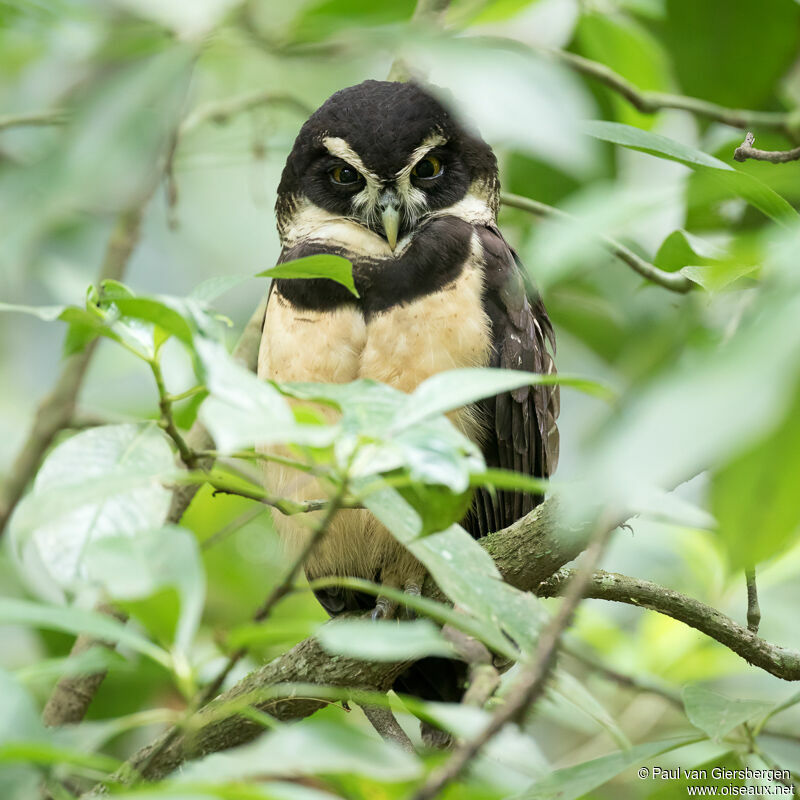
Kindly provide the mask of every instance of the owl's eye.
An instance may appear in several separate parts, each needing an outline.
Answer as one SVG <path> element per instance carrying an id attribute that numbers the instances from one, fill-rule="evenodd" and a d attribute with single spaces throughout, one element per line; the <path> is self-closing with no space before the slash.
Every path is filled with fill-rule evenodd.
<path id="1" fill-rule="evenodd" d="M 431 155 L 427 155 L 418 162 L 412 170 L 412 176 L 423 179 L 432 179 L 440 176 L 444 170 L 441 161 L 435 156 Z"/>
<path id="2" fill-rule="evenodd" d="M 343 165 L 332 168 L 329 173 L 331 181 L 335 184 L 340 185 L 353 185 L 359 182 L 362 176 L 356 169 L 348 165 Z"/>

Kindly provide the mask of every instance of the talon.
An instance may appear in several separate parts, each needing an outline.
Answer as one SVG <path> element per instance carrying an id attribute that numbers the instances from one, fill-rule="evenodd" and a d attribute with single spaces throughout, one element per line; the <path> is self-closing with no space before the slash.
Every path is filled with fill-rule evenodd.
<path id="1" fill-rule="evenodd" d="M 416 597 L 421 596 L 421 587 L 416 581 L 408 581 L 404 587 L 404 593 L 411 596 Z M 416 610 L 408 606 L 404 606 L 404 618 L 408 620 L 415 620 L 417 616 Z"/>
<path id="2" fill-rule="evenodd" d="M 384 597 L 379 597 L 376 602 L 376 605 L 372 612 L 371 617 L 374 622 L 381 619 L 390 619 L 392 615 L 393 605 L 389 599 Z"/>

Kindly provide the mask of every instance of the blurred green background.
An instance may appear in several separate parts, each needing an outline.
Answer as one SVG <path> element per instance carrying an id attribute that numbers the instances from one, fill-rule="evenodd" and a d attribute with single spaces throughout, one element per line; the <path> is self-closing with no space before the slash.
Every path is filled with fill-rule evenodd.
<path id="1" fill-rule="evenodd" d="M 563 208 L 581 220 L 580 232 L 504 207 L 500 228 L 517 248 L 556 325 L 559 372 L 584 374 L 612 385 L 623 399 L 612 411 L 598 399 L 562 391 L 560 480 L 586 480 L 644 512 L 614 538 L 602 566 L 683 591 L 743 623 L 747 606 L 742 566 L 758 560 L 763 638 L 779 646 L 800 649 L 799 453 L 795 396 L 800 365 L 797 256 L 800 244 L 792 209 L 800 206 L 800 164 L 734 163 L 731 155 L 746 131 L 682 110 L 636 111 L 617 91 L 573 69 L 562 50 L 605 65 L 642 90 L 691 96 L 724 106 L 787 114 L 784 131 L 754 126 L 759 148 L 789 149 L 800 126 L 800 3 L 783 0 L 455 0 L 441 23 L 412 21 L 413 2 L 224 0 L 0 1 L 0 301 L 26 305 L 81 304 L 88 285 L 95 281 L 116 216 L 148 197 L 142 233 L 123 280 L 138 293 L 184 295 L 210 277 L 254 274 L 273 265 L 280 251 L 272 211 L 280 172 L 300 124 L 333 91 L 369 78 L 385 78 L 397 57 L 449 92 L 457 109 L 477 126 L 499 157 L 503 190 Z M 214 498 L 204 490 L 183 520 L 202 543 L 208 596 L 193 658 L 200 677 L 213 675 L 222 658 L 216 644 L 255 641 L 237 676 L 306 637 L 325 616 L 308 591 L 288 598 L 265 630 L 246 623 L 286 565 L 267 514 L 238 498 Z M 632 607 L 587 600 L 568 639 L 570 650 L 673 693 L 695 683 L 733 697 L 780 703 L 794 690 L 681 622 Z M 620 731 L 634 744 L 687 732 L 683 710 L 659 694 L 625 687 L 568 653 L 560 663 L 599 704 L 598 708 L 566 681 L 539 706 L 528 724 L 546 765 L 574 765 L 617 749 Z M 62 359 L 63 330 L 33 317 L 0 313 L 0 477 L 7 473 Z M 110 342 L 102 342 L 80 394 L 79 419 L 121 421 L 156 417 L 156 395 L 145 366 Z M 183 703 L 166 671 L 133 657 L 117 659 L 89 714 L 98 720 Z M 70 636 L 10 625 L 0 627 L 0 666 L 16 675 L 42 702 L 58 673 L 41 666 L 69 651 Z M 677 163 L 661 139 L 636 140 L 626 148 L 583 132 L 587 118 L 620 123 L 716 157 L 754 183 L 720 180 L 720 168 Z M 596 234 L 612 237 L 667 272 L 697 266 L 700 286 L 684 295 L 647 283 L 604 249 Z M 774 718 L 775 735 L 760 737 L 760 750 L 783 766 L 800 772 L 800 708 L 795 705 Z M 708 740 L 659 759 L 661 765 L 748 762 L 747 744 Z M 266 290 L 264 279 L 251 279 L 223 295 L 214 306 L 232 320 L 231 344 Z M 682 786 L 641 781 L 628 769 L 591 798 L 684 797 Z M 192 386 L 191 364 L 179 345 L 168 343 L 163 364 L 171 392 Z M 6 548 L 0 556 L 2 595 L 29 596 Z M 37 111 L 58 113 L 58 124 L 2 126 L 2 119 Z M 403 797 L 403 790 L 353 779 L 352 796 Z M 140 611 L 154 637 L 168 597 L 153 597 Z M 634 493 L 637 478 L 665 488 L 686 480 L 668 500 Z M 145 726 L 110 748 L 121 757 L 153 734 Z M 512 796 L 477 784 L 452 797 Z M 160 175 L 173 142 L 171 179 Z"/>

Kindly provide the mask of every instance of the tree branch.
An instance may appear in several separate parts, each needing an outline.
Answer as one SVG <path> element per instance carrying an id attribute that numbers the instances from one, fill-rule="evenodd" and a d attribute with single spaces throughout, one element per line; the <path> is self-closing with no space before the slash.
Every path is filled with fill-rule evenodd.
<path id="1" fill-rule="evenodd" d="M 734 159 L 739 162 L 743 162 L 749 159 L 759 160 L 774 163 L 784 163 L 800 159 L 800 146 L 787 151 L 770 151 L 758 149 L 753 147 L 755 137 L 752 132 L 748 132 L 743 143 L 734 150 Z"/>
<path id="2" fill-rule="evenodd" d="M 169 746 L 149 764 L 142 777 L 149 780 L 162 778 L 186 760 L 251 741 L 262 731 L 261 726 L 231 710 L 221 713 L 230 701 L 245 701 L 247 695 L 262 693 L 252 705 L 282 721 L 307 717 L 326 704 L 327 700 L 312 695 L 275 697 L 275 684 L 298 684 L 345 687 L 385 692 L 408 664 L 372 663 L 343 658 L 331 658 L 312 637 L 253 673 L 199 711 L 189 722 L 186 732 L 167 732 L 159 740 L 133 756 L 126 767 L 115 779 L 130 780 L 163 738 L 171 735 Z M 550 498 L 512 526 L 482 539 L 481 543 L 492 556 L 505 580 L 517 588 L 528 591 L 539 587 L 539 595 L 547 597 L 561 594 L 569 577 L 569 572 L 555 573 L 584 550 L 591 534 L 584 528 L 565 529 L 558 524 L 557 498 Z M 707 634 L 763 670 L 786 680 L 800 680 L 800 653 L 769 644 L 710 607 L 654 584 L 597 571 L 591 578 L 584 596 L 627 602 L 664 613 Z M 427 579 L 423 592 L 427 595 L 437 594 L 432 579 Z M 273 692 L 266 699 L 262 695 L 271 687 Z"/>
<path id="3" fill-rule="evenodd" d="M 186 730 L 192 730 L 192 734 L 171 729 L 156 742 L 134 755 L 116 779 L 128 781 L 139 773 L 147 780 L 156 780 L 169 773 L 187 758 L 192 758 L 245 743 L 259 734 L 262 727 L 234 712 L 219 717 L 219 709 L 231 701 L 281 683 L 342 686 L 384 692 L 389 689 L 398 675 L 407 667 L 407 663 L 372 663 L 351 659 L 330 657 L 314 639 L 310 638 L 258 670 L 207 705 L 189 720 Z M 590 535 L 588 530 L 565 531 L 557 522 L 558 502 L 552 497 L 506 530 L 486 536 L 481 542 L 492 555 L 505 579 L 525 591 L 551 575 L 585 548 Z M 282 720 L 302 718 L 313 713 L 325 704 L 325 700 L 306 696 L 259 699 L 252 705 Z M 423 589 L 423 594 L 442 596 L 432 579 L 428 578 Z M 155 749 L 161 750 L 157 758 L 150 758 Z M 522 569 L 523 563 L 528 565 L 528 571 Z"/>
<path id="4" fill-rule="evenodd" d="M 779 678 L 789 681 L 800 681 L 800 652 L 770 644 L 717 610 L 703 603 L 672 590 L 647 581 L 613 573 L 598 571 L 593 577 L 585 597 L 621 602 L 652 610 L 664 614 L 700 631 L 724 645 L 751 664 Z M 562 593 L 570 578 L 572 571 L 561 571 L 541 584 L 537 593 L 544 597 L 556 596 Z"/>
<path id="5" fill-rule="evenodd" d="M 262 725 L 228 709 L 233 704 L 251 705 L 281 722 L 306 717 L 328 704 L 329 700 L 307 696 L 264 696 L 265 690 L 282 683 L 312 683 L 322 685 L 382 692 L 388 691 L 397 677 L 407 668 L 408 662 L 369 662 L 341 657 L 332 658 L 314 638 L 309 638 L 246 677 L 234 687 L 205 706 L 190 720 L 185 730 L 177 735 L 170 729 L 154 742 L 136 753 L 113 778 L 126 784 L 139 775 L 148 780 L 158 780 L 167 775 L 187 760 L 229 748 L 252 740 L 263 731 Z M 157 758 L 151 758 L 151 752 L 160 750 Z M 167 738 L 170 742 L 165 748 L 162 743 Z"/>
<path id="6" fill-rule="evenodd" d="M 284 106 L 295 110 L 304 117 L 310 116 L 314 109 L 298 98 L 288 93 L 258 90 L 223 100 L 207 103 L 199 106 L 188 115 L 180 126 L 179 135 L 183 136 L 205 123 L 211 121 L 218 124 L 226 123 L 235 115 L 248 111 L 260 106 Z"/>
<path id="7" fill-rule="evenodd" d="M 0 131 L 16 127 L 35 127 L 55 125 L 59 125 L 65 123 L 67 119 L 67 115 L 65 111 L 56 109 L 57 110 L 49 110 L 6 115 L 0 116 Z"/>
<path id="8" fill-rule="evenodd" d="M 97 346 L 97 340 L 93 340 L 81 352 L 71 355 L 64 362 L 52 392 L 42 400 L 35 414 L 32 428 L 18 455 L 7 479 L 0 492 L 0 537 L 12 513 L 41 464 L 43 458 L 59 432 L 69 426 L 74 416 L 77 397 L 87 370 Z M 136 208 L 121 215 L 110 237 L 97 283 L 107 279 L 121 280 L 131 255 L 138 242 L 145 201 Z"/>
<path id="9" fill-rule="evenodd" d="M 416 753 L 413 743 L 397 721 L 389 707 L 382 707 L 362 702 L 361 707 L 363 712 L 375 730 L 384 740 L 392 742 L 406 752 Z"/>
<path id="10" fill-rule="evenodd" d="M 262 329 L 266 308 L 267 299 L 265 295 L 248 321 L 232 353 L 233 357 L 253 373 L 256 369 Z M 200 484 L 187 484 L 174 487 L 168 522 L 178 523 L 200 487 Z M 193 451 L 205 451 L 213 449 L 215 443 L 199 419 L 194 424 L 185 438 L 187 446 Z M 213 457 L 201 457 L 197 464 L 199 469 L 210 470 L 214 462 Z"/>
<path id="11" fill-rule="evenodd" d="M 347 483 L 343 482 L 338 492 L 327 504 L 325 513 L 314 528 L 281 581 L 274 587 L 265 601 L 253 616 L 253 623 L 264 622 L 270 615 L 275 606 L 291 591 L 296 577 L 307 560 L 317 547 L 327 531 L 336 514 L 342 506 L 347 492 Z M 247 653 L 247 647 L 242 647 L 231 654 L 224 668 L 220 672 L 201 693 L 198 707 L 203 705 L 216 694 L 234 667 Z"/>
<path id="12" fill-rule="evenodd" d="M 789 112 L 769 112 L 741 109 L 732 109 L 697 98 L 674 94 L 642 90 L 605 65 L 563 50 L 547 50 L 546 52 L 575 71 L 600 82 L 623 97 L 640 112 L 650 114 L 667 109 L 683 110 L 705 118 L 739 128 L 747 128 L 754 127 L 778 131 L 790 137 L 793 135 L 789 125 Z"/>
<path id="13" fill-rule="evenodd" d="M 45 725 L 52 727 L 80 722 L 84 718 L 87 708 L 106 676 L 106 670 L 94 673 L 79 675 L 68 675 L 61 678 L 45 704 L 42 714 L 42 719 Z M 76 640 L 70 652 L 70 658 L 76 657 L 99 645 L 113 650 L 116 646 L 116 642 L 104 641 L 82 633 Z M 122 621 L 126 616 L 107 604 L 100 604 L 96 610 Z"/>
<path id="14" fill-rule="evenodd" d="M 477 735 L 459 745 L 448 760 L 430 773 L 425 782 L 413 796 L 411 800 L 434 800 L 444 788 L 458 778 L 484 746 L 509 723 L 520 718 L 534 705 L 543 692 L 548 678 L 554 666 L 562 635 L 571 622 L 577 607 L 583 598 L 613 528 L 605 515 L 598 522 L 587 552 L 586 562 L 572 576 L 563 601 L 555 615 L 539 636 L 535 653 L 528 663 L 522 666 L 515 682 L 504 701 L 492 715 L 487 725 Z"/>
<path id="15" fill-rule="evenodd" d="M 606 250 L 646 279 L 672 291 L 685 294 L 696 285 L 680 272 L 667 272 L 644 260 L 620 242 L 602 234 L 593 234 Z M 555 219 L 578 228 L 581 226 L 580 220 L 557 208 L 525 197 L 508 193 L 501 193 L 501 204 L 520 209 L 540 217 Z"/>

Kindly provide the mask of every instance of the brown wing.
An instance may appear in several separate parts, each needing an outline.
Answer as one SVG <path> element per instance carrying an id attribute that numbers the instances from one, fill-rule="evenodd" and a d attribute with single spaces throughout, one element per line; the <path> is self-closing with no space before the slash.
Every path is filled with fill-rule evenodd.
<path id="1" fill-rule="evenodd" d="M 555 353 L 555 339 L 552 326 L 539 294 L 527 297 L 518 257 L 495 227 L 480 227 L 478 231 L 483 248 L 485 277 L 484 309 L 491 320 L 493 348 L 490 366 L 548 374 L 556 372 L 551 352 Z M 479 407 L 486 426 L 486 435 L 482 447 L 487 465 L 545 478 L 554 473 L 558 460 L 559 440 L 556 422 L 559 411 L 559 391 L 557 386 L 527 386 L 480 402 Z M 504 528 L 526 514 L 544 498 L 540 496 L 499 490 L 494 496 L 482 488 L 476 494 L 474 505 L 463 525 L 477 538 Z"/>

